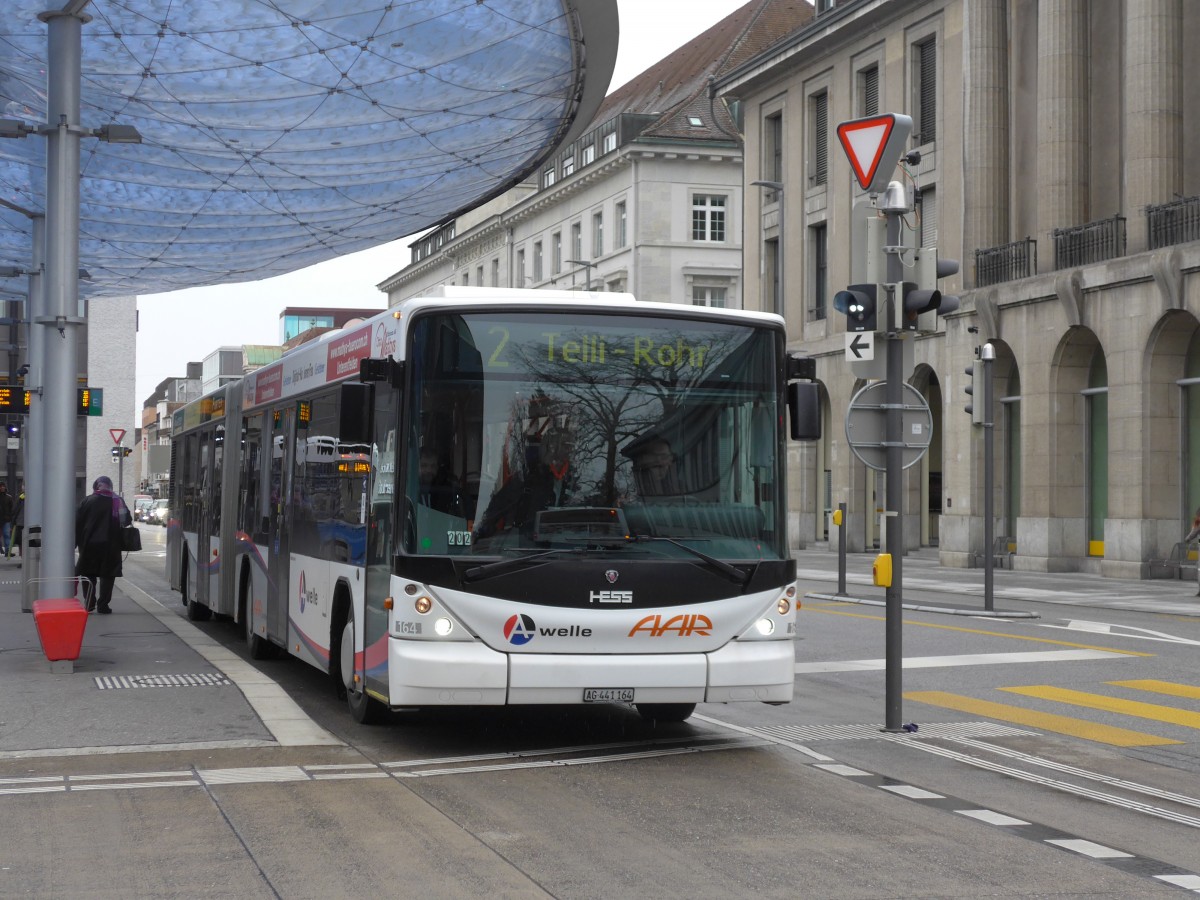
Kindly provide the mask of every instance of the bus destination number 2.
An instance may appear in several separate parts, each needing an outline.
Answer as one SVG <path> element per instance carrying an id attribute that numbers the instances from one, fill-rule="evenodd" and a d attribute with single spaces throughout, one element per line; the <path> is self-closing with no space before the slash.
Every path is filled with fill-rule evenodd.
<path id="1" fill-rule="evenodd" d="M 471 545 L 471 531 L 457 531 L 451 530 L 447 532 L 447 542 L 449 546 L 467 546 Z"/>

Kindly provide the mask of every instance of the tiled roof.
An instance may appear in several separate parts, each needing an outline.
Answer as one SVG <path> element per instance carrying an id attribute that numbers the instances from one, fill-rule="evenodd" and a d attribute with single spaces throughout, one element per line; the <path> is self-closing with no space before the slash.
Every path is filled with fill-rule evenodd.
<path id="1" fill-rule="evenodd" d="M 735 128 L 722 103 L 709 101 L 708 81 L 746 61 L 810 21 L 813 15 L 813 6 L 804 0 L 751 0 L 690 42 L 656 63 L 606 98 L 592 122 L 598 125 L 621 113 L 653 114 L 659 117 L 641 133 L 647 137 L 700 140 L 728 140 L 738 138 Z M 689 124 L 690 116 L 700 120 L 700 126 Z"/>

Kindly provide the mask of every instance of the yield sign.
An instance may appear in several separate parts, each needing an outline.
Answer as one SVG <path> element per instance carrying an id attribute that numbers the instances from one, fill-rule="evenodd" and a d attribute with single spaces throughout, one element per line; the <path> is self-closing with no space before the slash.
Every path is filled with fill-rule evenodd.
<path id="1" fill-rule="evenodd" d="M 126 429 L 118 429 L 114 428 L 109 430 L 111 436 L 115 445 L 120 445 L 126 433 Z"/>
<path id="2" fill-rule="evenodd" d="M 912 120 L 908 116 L 889 113 L 841 123 L 837 128 L 837 134 L 861 187 L 873 194 L 885 190 L 912 130 Z"/>

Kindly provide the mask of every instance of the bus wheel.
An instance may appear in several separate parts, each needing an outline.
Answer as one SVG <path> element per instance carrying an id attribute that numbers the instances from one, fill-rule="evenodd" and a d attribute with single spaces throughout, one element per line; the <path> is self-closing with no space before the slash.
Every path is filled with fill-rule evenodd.
<path id="1" fill-rule="evenodd" d="M 248 584 L 242 596 L 240 615 L 244 633 L 245 641 L 250 657 L 255 660 L 264 660 L 272 656 L 272 646 L 269 641 L 254 631 L 251 619 L 253 606 L 253 587 Z"/>
<path id="2" fill-rule="evenodd" d="M 347 703 L 354 720 L 362 724 L 374 724 L 380 720 L 383 710 L 382 704 L 368 695 L 363 684 L 354 681 L 355 634 L 353 612 L 351 611 L 342 632 L 340 651 L 340 672 L 343 685 L 345 689 Z"/>
<path id="3" fill-rule="evenodd" d="M 660 722 L 681 722 L 687 719 L 695 712 L 696 703 L 639 703 L 635 705 L 639 715 L 645 719 Z"/>

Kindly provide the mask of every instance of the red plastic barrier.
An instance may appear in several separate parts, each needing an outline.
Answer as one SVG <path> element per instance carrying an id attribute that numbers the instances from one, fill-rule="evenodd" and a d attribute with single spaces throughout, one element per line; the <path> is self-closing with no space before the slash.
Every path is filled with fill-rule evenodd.
<path id="1" fill-rule="evenodd" d="M 40 599 L 32 602 L 32 610 L 40 641 L 45 655 L 49 661 L 75 660 L 79 657 L 88 614 L 82 604 L 75 598 L 59 599 Z"/>

